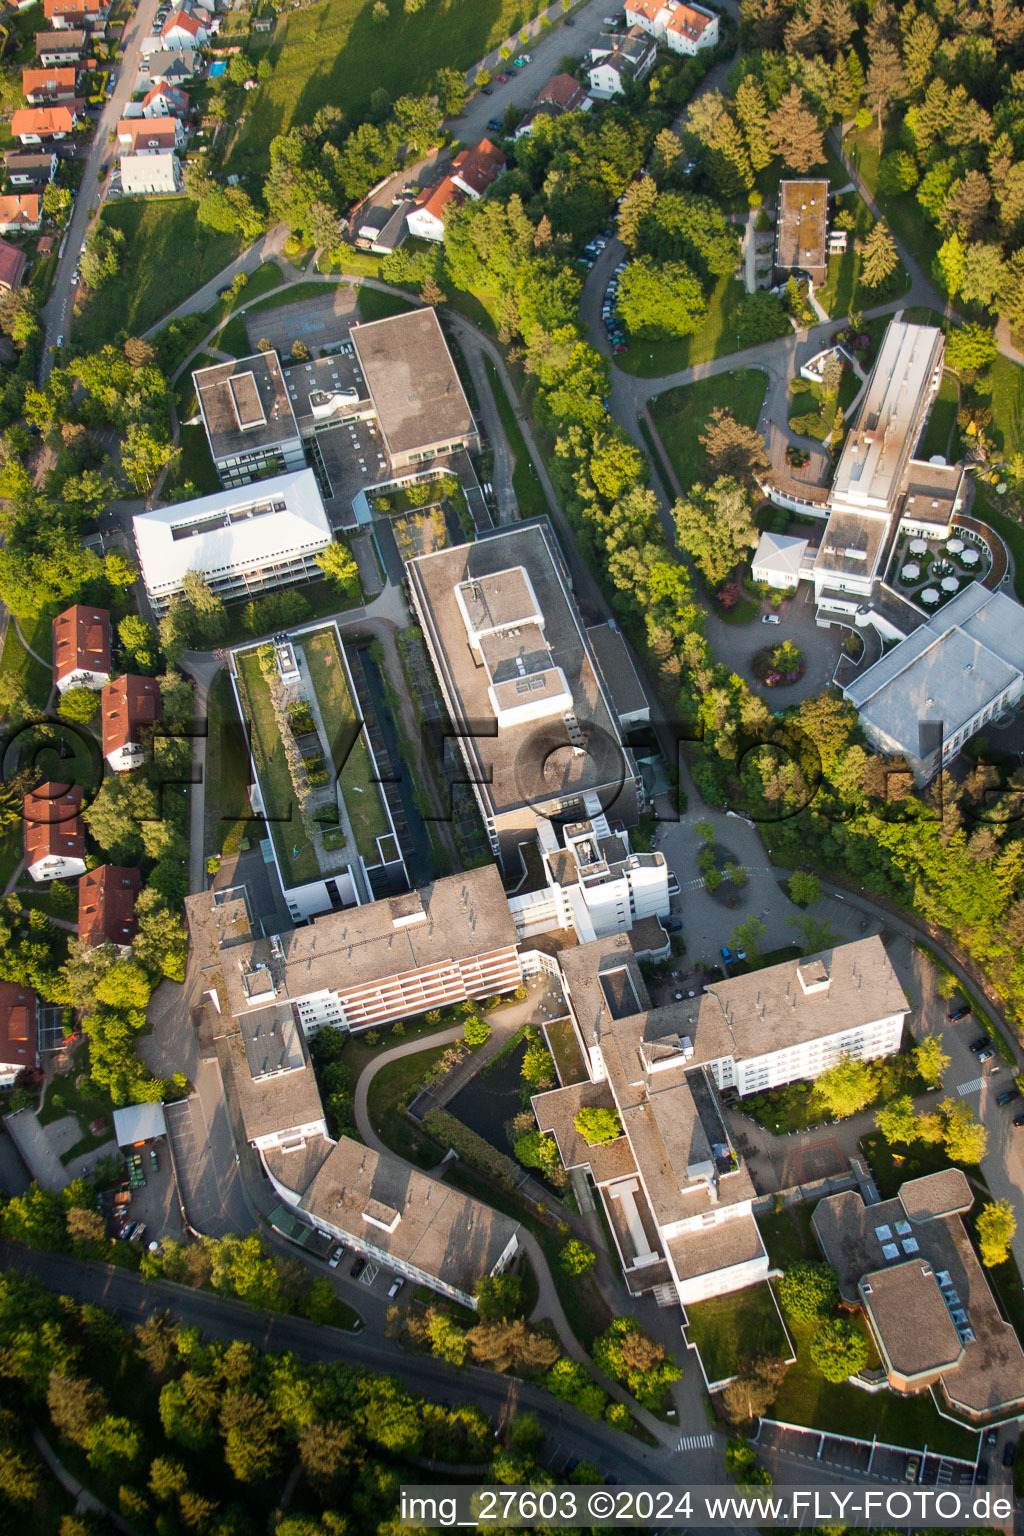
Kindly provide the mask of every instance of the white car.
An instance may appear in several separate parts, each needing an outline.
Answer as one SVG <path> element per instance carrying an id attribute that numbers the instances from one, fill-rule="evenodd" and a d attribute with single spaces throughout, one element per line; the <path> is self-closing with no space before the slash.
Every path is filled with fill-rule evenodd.
<path id="1" fill-rule="evenodd" d="M 396 1277 L 387 1291 L 387 1299 L 392 1300 L 397 1297 L 403 1288 L 404 1280 L 400 1277 Z"/>
<path id="2" fill-rule="evenodd" d="M 328 1260 L 328 1267 L 334 1269 L 338 1267 L 341 1259 L 345 1251 L 345 1245 L 337 1245 L 331 1254 Z"/>
<path id="3" fill-rule="evenodd" d="M 761 616 L 761 622 L 764 624 L 778 625 L 780 622 L 780 616 L 776 613 L 767 613 Z"/>

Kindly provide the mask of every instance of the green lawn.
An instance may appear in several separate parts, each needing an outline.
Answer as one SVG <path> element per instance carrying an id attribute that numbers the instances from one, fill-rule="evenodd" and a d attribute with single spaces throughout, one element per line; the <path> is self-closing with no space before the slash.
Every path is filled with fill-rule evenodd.
<path id="1" fill-rule="evenodd" d="M 498 372 L 490 358 L 484 358 L 495 403 L 509 447 L 514 456 L 513 489 L 522 518 L 547 515 L 549 510 L 543 489 L 538 479 L 519 424 L 514 407 L 507 394 Z"/>
<path id="2" fill-rule="evenodd" d="M 959 404 L 959 389 L 957 378 L 945 370 L 931 413 L 927 429 L 918 456 L 927 459 L 936 454 L 948 457 L 950 441 L 955 426 Z"/>
<path id="3" fill-rule="evenodd" d="M 192 486 L 188 496 L 202 496 L 217 493 L 222 487 L 211 455 L 205 429 L 200 425 L 179 427 L 179 456 L 169 472 L 161 493 L 161 501 L 169 501 L 187 485 Z"/>
<path id="4" fill-rule="evenodd" d="M 1014 590 L 1018 601 L 1024 603 L 1024 528 L 1016 519 L 1009 516 L 998 504 L 998 499 L 991 488 L 976 478 L 973 514 L 990 525 L 1002 538 L 1011 552 L 1014 568 Z"/>
<path id="5" fill-rule="evenodd" d="M 831 435 L 839 408 L 846 413 L 861 387 L 859 378 L 852 369 L 846 368 L 843 372 L 837 399 L 826 404 L 821 386 L 811 381 L 798 377 L 791 382 L 788 424 L 792 430 L 817 439 L 824 443 Z"/>
<path id="6" fill-rule="evenodd" d="M 43 708 L 49 699 L 52 685 L 52 672 L 50 667 L 44 666 L 23 646 L 12 615 L 8 620 L 0 663 L 0 672 L 17 677 L 30 704 Z M 22 623 L 26 639 L 41 656 L 51 655 L 50 620 L 34 621 L 25 619 Z"/>
<path id="7" fill-rule="evenodd" d="M 978 1445 L 978 1433 L 960 1427 L 939 1415 L 929 1394 L 907 1396 L 886 1391 L 873 1395 L 847 1383 L 831 1384 L 822 1377 L 809 1358 L 809 1348 L 815 1325 L 792 1323 L 789 1328 L 797 1347 L 797 1362 L 789 1368 L 769 1413 L 774 1419 L 868 1440 L 875 1436 L 880 1440 L 919 1451 L 926 1448 L 948 1455 L 974 1459 Z M 861 1314 L 857 1315 L 862 1327 L 866 1327 Z"/>
<path id="8" fill-rule="evenodd" d="M 231 262 L 243 247 L 240 237 L 199 229 L 196 218 L 196 202 L 184 198 L 163 200 L 128 199 L 103 205 L 101 219 L 125 233 L 120 274 L 92 294 L 75 324 L 74 340 L 88 350 L 112 341 L 119 334 L 140 335 Z"/>
<path id="9" fill-rule="evenodd" d="M 326 0 L 284 17 L 277 26 L 266 55 L 273 67 L 272 79 L 257 92 L 253 106 L 228 150 L 228 170 L 266 169 L 270 139 L 295 125 L 310 123 L 321 106 L 338 106 L 350 125 L 367 117 L 373 91 L 382 88 L 392 101 L 427 91 L 441 66 L 466 70 L 540 10 L 539 0 L 492 0 L 485 6 L 473 0 L 451 0 L 445 5 L 428 5 L 412 16 L 395 6 L 383 27 L 372 21 L 372 7 L 363 0 Z"/>
<path id="10" fill-rule="evenodd" d="M 436 1146 L 403 1112 L 403 1106 L 413 1098 L 422 1080 L 448 1047 L 434 1046 L 390 1062 L 376 1074 L 370 1085 L 367 1097 L 367 1108 L 371 1124 L 389 1148 L 426 1168 L 434 1166 L 442 1158 L 444 1149 Z"/>
<path id="11" fill-rule="evenodd" d="M 707 474 L 704 450 L 698 440 L 715 406 L 729 409 L 742 424 L 756 428 L 767 387 L 767 375 L 759 369 L 739 368 L 733 372 L 702 379 L 667 391 L 651 401 L 650 411 L 665 450 L 683 488 L 687 489 Z"/>
<path id="12" fill-rule="evenodd" d="M 992 421 L 986 431 L 1006 459 L 1012 459 L 1015 454 L 1024 454 L 1024 369 L 1000 353 L 978 379 L 974 387 L 975 392 L 983 397 L 992 410 Z"/>
<path id="13" fill-rule="evenodd" d="M 658 341 L 636 338 L 631 341 L 627 352 L 615 359 L 615 365 L 631 375 L 647 378 L 666 375 L 741 349 L 741 345 L 732 320 L 733 312 L 745 293 L 744 284 L 731 276 L 722 276 L 717 282 L 708 299 L 708 310 L 695 334 L 681 338 Z"/>
<path id="14" fill-rule="evenodd" d="M 707 1380 L 712 1383 L 726 1380 L 737 1374 L 745 1362 L 762 1355 L 786 1361 L 792 1352 L 769 1284 L 761 1283 L 736 1293 L 707 1299 L 686 1307 L 687 1324 L 686 1331 L 687 1343 L 697 1346 Z"/>
<path id="15" fill-rule="evenodd" d="M 814 1202 L 801 1202 L 757 1217 L 757 1222 L 772 1268 L 784 1269 L 805 1259 L 819 1261 L 822 1256 L 811 1224 Z"/>
<path id="16" fill-rule="evenodd" d="M 409 312 L 422 306 L 416 304 L 395 294 L 384 292 L 378 289 L 360 285 L 357 294 L 357 304 L 361 320 L 369 322 Z"/>
<path id="17" fill-rule="evenodd" d="M 847 252 L 829 256 L 828 274 L 825 284 L 816 291 L 817 299 L 832 318 L 842 319 L 854 310 L 864 310 L 899 296 L 909 288 L 909 277 L 901 263 L 885 284 L 875 289 L 863 288 L 859 282 L 862 260 L 857 248 L 858 242 L 864 239 L 874 225 L 873 216 L 857 192 L 848 192 L 837 199 L 836 212 L 846 211 L 853 214 L 856 221 L 855 228 L 847 233 Z M 830 178 L 833 186 L 847 184 L 848 176 L 841 170 L 837 158 L 830 155 Z"/>
<path id="18" fill-rule="evenodd" d="M 95 1088 L 88 1077 L 80 1090 L 75 1081 L 86 1066 L 84 1050 L 80 1049 L 77 1054 L 74 1072 L 55 1077 L 47 1088 L 38 1117 L 40 1124 L 45 1125 L 69 1115 L 78 1117 L 83 1136 L 87 1135 L 89 1123 L 99 1117 L 107 1120 L 107 1136 L 111 1135 L 113 1106 L 108 1093 Z"/>
<path id="19" fill-rule="evenodd" d="M 204 856 L 219 853 L 235 854 L 241 850 L 245 830 L 255 831 L 263 826 L 249 820 L 251 813 L 248 791 L 251 770 L 228 672 L 222 669 L 214 679 L 209 695 L 206 758 L 205 839 Z"/>
<path id="20" fill-rule="evenodd" d="M 881 208 L 892 231 L 910 252 L 927 276 L 941 241 L 937 230 L 918 202 L 914 192 L 892 196 L 880 195 L 877 189 L 879 157 L 877 128 L 851 132 L 844 140 L 843 148 Z M 898 133 L 900 124 L 894 114 L 891 131 L 894 135 Z M 893 141 L 886 148 L 897 147 Z"/>
<path id="21" fill-rule="evenodd" d="M 969 1177 L 980 1178 L 980 1169 L 975 1166 L 952 1164 L 941 1146 L 919 1142 L 902 1149 L 899 1161 L 881 1133 L 873 1132 L 861 1138 L 859 1147 L 869 1165 L 882 1200 L 892 1199 L 897 1195 L 900 1187 L 906 1181 L 955 1166 L 966 1166 Z"/>
<path id="22" fill-rule="evenodd" d="M 268 684 L 261 670 L 256 649 L 237 655 L 239 694 L 250 725 L 253 750 L 268 818 L 268 826 L 276 848 L 282 871 L 291 885 L 315 881 L 321 875 L 316 853 L 304 829 L 296 802 L 290 773 L 272 705 Z"/>
<path id="23" fill-rule="evenodd" d="M 346 682 L 341 657 L 333 630 L 326 630 L 301 640 L 326 729 L 331 733 L 330 750 L 334 763 L 341 761 L 353 726 L 359 717 Z M 390 829 L 382 800 L 383 790 L 377 781 L 370 760 L 365 730 L 360 731 L 349 751 L 339 777 L 342 794 L 360 854 L 370 865 L 379 861 L 375 838 L 387 835 Z"/>

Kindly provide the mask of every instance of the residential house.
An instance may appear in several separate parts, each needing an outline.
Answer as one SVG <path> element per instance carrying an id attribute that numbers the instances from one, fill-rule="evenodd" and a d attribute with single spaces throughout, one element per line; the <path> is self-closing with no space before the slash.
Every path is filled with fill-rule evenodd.
<path id="1" fill-rule="evenodd" d="M 609 100 L 624 93 L 630 85 L 643 83 L 656 65 L 657 45 L 639 28 L 634 26 L 624 35 L 605 35 L 591 50 L 591 64 L 589 70 L 589 93 L 595 100 Z"/>
<path id="2" fill-rule="evenodd" d="M 189 103 L 188 93 L 176 86 L 160 83 L 151 87 L 144 97 L 142 105 L 142 114 L 144 118 L 155 119 L 170 117 L 183 118 L 188 111 Z"/>
<path id="3" fill-rule="evenodd" d="M 68 66 L 37 69 L 23 69 L 22 74 L 22 90 L 30 107 L 74 99 L 77 93 L 79 71 L 73 64 Z"/>
<path id="4" fill-rule="evenodd" d="M 65 66 L 80 63 L 92 45 L 90 34 L 82 30 L 56 30 L 36 34 L 37 55 L 42 66 Z"/>
<path id="5" fill-rule="evenodd" d="M 212 13 L 188 0 L 169 15 L 160 32 L 160 39 L 164 49 L 198 49 L 207 43 L 215 26 Z"/>
<path id="6" fill-rule="evenodd" d="M 43 9 L 46 20 L 53 29 L 64 31 L 84 28 L 95 29 L 104 27 L 109 10 L 109 0 L 43 0 Z"/>
<path id="7" fill-rule="evenodd" d="M 185 147 L 186 135 L 183 124 L 173 114 L 154 117 L 132 117 L 119 120 L 116 131 L 118 143 L 122 152 L 137 156 L 162 154 Z"/>
<path id="8" fill-rule="evenodd" d="M 0 238 L 0 290 L 14 291 L 20 288 L 27 264 L 27 254 Z"/>
<path id="9" fill-rule="evenodd" d="M 35 991 L 18 983 L 0 982 L 0 1087 L 11 1087 L 21 1071 L 38 1066 L 37 999 Z"/>
<path id="10" fill-rule="evenodd" d="M 113 771 L 122 772 L 137 767 L 143 758 L 150 728 L 159 720 L 161 712 L 161 698 L 159 686 L 153 678 L 127 674 L 103 686 L 101 699 L 102 748 L 105 759 Z"/>
<path id="11" fill-rule="evenodd" d="M 461 205 L 466 195 L 478 201 L 502 173 L 507 163 L 506 156 L 487 138 L 459 153 L 453 161 L 448 174 L 432 187 L 421 192 L 407 218 L 409 232 L 416 237 L 433 241 L 443 241 L 446 215 Z"/>
<path id="12" fill-rule="evenodd" d="M 52 626 L 53 681 L 61 694 L 71 688 L 101 689 L 109 680 L 111 665 L 110 615 L 104 608 L 75 605 L 56 617 Z"/>
<path id="13" fill-rule="evenodd" d="M 78 930 L 80 943 L 88 947 L 110 944 L 124 952 L 128 950 L 137 930 L 135 907 L 141 887 L 141 877 L 139 869 L 109 865 L 102 865 L 85 873 L 79 882 Z"/>
<path id="14" fill-rule="evenodd" d="M 895 1197 L 866 1206 L 860 1191 L 846 1191 L 820 1200 L 811 1221 L 825 1257 L 838 1276 L 840 1300 L 845 1307 L 863 1312 L 892 1391 L 903 1394 L 939 1392 L 949 1408 L 978 1425 L 1018 1416 L 1024 1406 L 1024 1353 L 1014 1328 L 1003 1316 L 964 1224 L 976 1196 L 960 1168 L 949 1168 L 904 1182 Z"/>
<path id="15" fill-rule="evenodd" d="M 72 134 L 78 122 L 84 104 L 76 99 L 72 101 L 16 110 L 11 118 L 11 133 L 25 146 L 39 145 L 46 141 L 60 141 Z"/>
<path id="16" fill-rule="evenodd" d="M 14 233 L 28 231 L 36 231 L 41 227 L 42 215 L 42 197 L 35 193 L 13 193 L 0 195 L 0 234 Z"/>
<path id="17" fill-rule="evenodd" d="M 676 0 L 626 0 L 625 11 L 628 26 L 640 28 L 656 40 L 677 53 L 695 55 L 700 49 L 717 46 L 719 38 L 718 15 L 697 5 L 680 3 Z"/>
<path id="18" fill-rule="evenodd" d="M 556 117 L 566 112 L 589 109 L 590 103 L 586 90 L 572 75 L 559 73 L 546 83 L 538 93 L 533 103 L 517 127 L 514 136 L 516 140 L 532 132 L 536 120 L 542 116 Z"/>
<path id="19" fill-rule="evenodd" d="M 761 534 L 752 560 L 751 573 L 754 582 L 765 583 L 775 590 L 791 590 L 797 587 L 801 576 L 808 575 L 813 566 L 814 551 L 808 559 L 808 540 L 766 531 Z"/>
<path id="20" fill-rule="evenodd" d="M 154 153 L 123 154 L 120 161 L 122 190 L 125 195 L 173 195 L 181 192 L 183 184 L 181 162 L 172 152 Z"/>
<path id="21" fill-rule="evenodd" d="M 162 46 L 161 39 L 144 40 L 142 59 L 140 63 L 140 73 L 148 75 L 152 84 L 183 85 L 197 76 L 202 71 L 198 52 L 193 49 L 167 49 Z M 153 42 L 156 46 L 147 54 L 145 47 L 145 42 Z"/>
<path id="22" fill-rule="evenodd" d="M 5 151 L 4 156 L 4 165 L 7 178 L 14 187 L 39 186 L 51 183 L 55 177 L 58 160 L 55 152 L 28 154 L 17 151 Z"/>
<path id="23" fill-rule="evenodd" d="M 82 786 L 48 782 L 23 798 L 23 828 L 25 867 L 31 878 L 38 882 L 61 878 L 76 878 L 86 870 L 85 830 L 80 813 L 83 799 Z"/>

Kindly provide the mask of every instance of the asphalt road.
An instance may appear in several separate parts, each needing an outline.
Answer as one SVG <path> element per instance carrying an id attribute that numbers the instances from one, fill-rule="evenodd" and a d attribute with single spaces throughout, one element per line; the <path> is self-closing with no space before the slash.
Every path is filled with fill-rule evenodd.
<path id="1" fill-rule="evenodd" d="M 41 372 L 44 382 L 56 361 L 49 349 L 61 334 L 67 342 L 71 330 L 75 290 L 72 281 L 81 246 L 86 237 L 90 219 L 90 208 L 98 205 L 99 169 L 105 160 L 113 163 L 117 156 L 117 146 L 108 141 L 130 98 L 140 59 L 142 41 L 149 33 L 160 0 L 141 0 L 123 32 L 124 53 L 117 65 L 117 80 L 113 94 L 98 117 L 85 165 L 83 178 L 75 203 L 51 296 L 42 311 L 45 343 Z"/>
<path id="2" fill-rule="evenodd" d="M 707 1452 L 672 1454 L 650 1448 L 562 1404 L 538 1387 L 475 1369 L 457 1370 L 437 1361 L 411 1356 L 383 1336 L 365 1331 L 357 1335 L 318 1326 L 299 1318 L 258 1314 L 241 1303 L 165 1281 L 147 1283 L 131 1272 L 0 1242 L 0 1266 L 33 1276 L 55 1292 L 104 1307 L 131 1325 L 164 1308 L 186 1325 L 197 1327 L 208 1337 L 249 1342 L 267 1351 L 291 1351 L 304 1363 L 338 1360 L 380 1373 L 396 1374 L 410 1390 L 432 1401 L 472 1400 L 497 1420 L 515 1408 L 528 1408 L 537 1414 L 554 1447 L 591 1461 L 623 1482 L 684 1480 L 684 1471 L 692 1482 L 696 1465 L 709 1482 L 720 1475 Z"/>

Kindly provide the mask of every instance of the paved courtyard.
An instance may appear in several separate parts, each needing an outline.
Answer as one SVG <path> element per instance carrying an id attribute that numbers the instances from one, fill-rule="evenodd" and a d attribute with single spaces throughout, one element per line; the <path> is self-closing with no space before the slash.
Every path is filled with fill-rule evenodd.
<path id="1" fill-rule="evenodd" d="M 820 693 L 831 681 L 842 652 L 842 644 L 849 630 L 845 627 L 819 628 L 815 622 L 814 586 L 805 580 L 775 611 L 767 601 L 760 606 L 763 614 L 778 612 L 781 622 L 777 625 L 762 624 L 758 619 L 746 624 L 729 624 L 709 611 L 706 617 L 706 633 L 715 658 L 742 677 L 758 695 L 770 702 L 770 707 L 779 710 Z M 787 640 L 793 641 L 803 653 L 806 663 L 805 673 L 797 683 L 773 689 L 762 686 L 755 678 L 751 665 L 752 656 L 764 646 L 777 644 Z"/>

